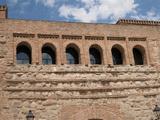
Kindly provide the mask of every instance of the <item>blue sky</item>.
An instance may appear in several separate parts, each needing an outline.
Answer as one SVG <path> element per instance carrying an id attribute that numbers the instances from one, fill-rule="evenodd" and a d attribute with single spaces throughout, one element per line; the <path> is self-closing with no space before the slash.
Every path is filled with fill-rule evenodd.
<path id="1" fill-rule="evenodd" d="M 81 22 L 98 23 L 113 23 L 117 21 L 117 20 L 121 18 L 131 19 L 135 19 L 156 20 L 160 20 L 160 0 L 0 0 L 0 4 L 7 3 L 9 10 L 9 18 L 22 19 L 46 20 L 57 21 Z"/>

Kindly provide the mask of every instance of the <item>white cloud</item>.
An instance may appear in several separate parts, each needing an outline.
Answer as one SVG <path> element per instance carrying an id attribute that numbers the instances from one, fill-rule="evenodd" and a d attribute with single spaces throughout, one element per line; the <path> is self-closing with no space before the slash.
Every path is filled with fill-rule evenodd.
<path id="1" fill-rule="evenodd" d="M 54 7 L 55 1 L 56 0 L 34 0 L 37 2 L 35 3 L 40 3 L 47 7 Z"/>
<path id="2" fill-rule="evenodd" d="M 138 13 L 132 16 L 130 17 L 134 19 L 148 20 L 160 20 L 160 15 L 157 14 L 154 9 L 152 9 L 148 11 L 147 10 L 146 15 L 138 14 Z"/>
<path id="3" fill-rule="evenodd" d="M 136 4 L 134 0 L 78 0 L 76 1 L 84 5 L 83 7 L 67 5 L 63 5 L 59 8 L 59 12 L 60 16 L 67 18 L 71 17 L 75 19 L 76 20 L 84 22 L 95 22 L 99 20 L 104 20 L 108 19 L 113 20 L 113 21 L 119 19 L 117 18 L 122 18 L 126 16 L 127 14 L 136 12 L 136 6 L 137 8 L 138 4 Z"/>
<path id="4" fill-rule="evenodd" d="M 64 6 L 61 6 L 59 10 L 60 14 L 60 16 L 62 16 L 66 18 L 72 17 L 76 20 L 85 22 L 96 21 L 97 19 L 97 15 L 93 12 L 87 13 L 87 12 L 85 8 L 78 8 L 70 6 L 62 5 Z"/>

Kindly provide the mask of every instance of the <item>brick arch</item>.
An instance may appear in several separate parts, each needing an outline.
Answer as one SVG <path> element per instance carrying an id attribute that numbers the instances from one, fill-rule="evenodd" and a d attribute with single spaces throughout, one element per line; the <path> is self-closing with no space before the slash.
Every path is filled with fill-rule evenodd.
<path id="1" fill-rule="evenodd" d="M 42 44 L 41 49 L 41 53 L 42 55 L 43 48 L 47 47 L 50 48 L 53 56 L 54 61 L 53 59 L 54 62 L 51 64 L 56 64 L 57 62 L 57 50 L 55 45 L 51 43 L 47 42 L 47 43 Z M 42 58 L 42 57 L 41 56 L 41 58 Z"/>
<path id="2" fill-rule="evenodd" d="M 134 45 L 132 49 L 132 54 L 133 54 L 133 50 L 134 48 L 138 49 L 141 53 L 143 57 L 143 60 L 144 64 L 147 64 L 147 61 L 146 50 L 144 46 L 140 45 L 136 44 L 138 45 Z M 134 56 L 133 55 L 133 60 L 134 60 Z"/>
<path id="3" fill-rule="evenodd" d="M 69 109 L 69 107 L 65 113 L 64 110 L 62 114 L 65 114 L 59 119 L 61 120 L 65 119 L 66 120 L 87 120 L 94 119 L 109 120 L 124 120 L 124 114 L 120 112 L 118 107 L 113 105 L 112 107 L 112 105 L 106 106 L 96 105 L 98 106 L 89 106 L 83 107 L 83 105 L 81 109 L 81 107 L 77 107 L 76 109 L 73 108 Z"/>
<path id="4" fill-rule="evenodd" d="M 32 48 L 30 43 L 26 41 L 22 41 L 22 42 L 17 43 L 16 48 L 22 45 L 26 46 L 27 47 L 32 51 Z"/>
<path id="5" fill-rule="evenodd" d="M 42 44 L 41 48 L 41 52 L 42 52 L 42 48 L 47 46 L 51 48 L 54 52 L 55 53 L 56 61 L 57 63 L 57 47 L 52 43 L 49 42 Z"/>
<path id="6" fill-rule="evenodd" d="M 97 49 L 101 52 L 103 52 L 102 47 L 100 45 L 96 44 L 92 44 L 92 46 L 91 44 L 89 48 L 93 47 Z"/>
<path id="7" fill-rule="evenodd" d="M 122 56 L 123 64 L 126 64 L 126 59 L 125 50 L 123 46 L 119 44 L 114 44 L 111 48 L 111 55 L 112 53 L 112 49 L 115 48 L 119 50 Z"/>
<path id="8" fill-rule="evenodd" d="M 104 56 L 103 52 L 104 52 L 101 46 L 97 44 L 91 44 L 88 49 L 88 53 L 90 49 L 90 48 L 94 48 L 98 50 L 100 53 L 101 59 L 100 57 L 101 61 L 101 64 L 104 64 Z M 89 54 L 90 56 L 90 53 Z"/>
<path id="9" fill-rule="evenodd" d="M 69 47 L 70 47 L 74 48 L 80 55 L 80 48 L 77 44 L 73 43 L 70 43 L 66 45 L 65 49 Z"/>
<path id="10" fill-rule="evenodd" d="M 16 44 L 15 59 L 16 63 L 19 64 L 32 64 L 32 48 L 30 43 L 26 41 L 21 41 L 23 42 L 20 42 Z M 21 59 L 22 55 L 21 57 L 22 53 L 21 55 L 22 52 L 26 54 L 28 57 L 26 60 L 29 62 L 27 63 L 26 62 L 23 58 L 23 60 Z"/>
<path id="11" fill-rule="evenodd" d="M 66 45 L 65 48 L 65 53 L 67 49 L 68 48 L 72 48 L 76 51 L 74 52 L 77 52 L 78 56 L 78 64 L 82 63 L 81 62 L 81 53 L 79 52 L 81 52 L 80 48 L 77 44 L 73 43 L 70 43 Z M 66 59 L 66 61 L 67 61 L 67 60 Z"/>
<path id="12" fill-rule="evenodd" d="M 44 47 L 48 46 L 49 47 L 56 52 L 56 46 L 53 44 L 49 42 L 42 44 L 41 49 Z"/>

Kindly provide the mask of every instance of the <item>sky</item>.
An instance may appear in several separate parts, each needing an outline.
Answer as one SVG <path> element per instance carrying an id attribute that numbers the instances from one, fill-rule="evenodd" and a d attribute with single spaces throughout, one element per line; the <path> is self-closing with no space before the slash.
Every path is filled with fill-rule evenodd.
<path id="1" fill-rule="evenodd" d="M 9 12 L 8 14 L 9 18 L 18 19 L 24 19 L 41 20 L 58 21 L 75 22 L 96 23 L 114 23 L 119 19 L 129 19 L 150 20 L 160 20 L 160 0 L 0 0 L 0 4 L 2 4 L 6 3 L 8 6 Z"/>

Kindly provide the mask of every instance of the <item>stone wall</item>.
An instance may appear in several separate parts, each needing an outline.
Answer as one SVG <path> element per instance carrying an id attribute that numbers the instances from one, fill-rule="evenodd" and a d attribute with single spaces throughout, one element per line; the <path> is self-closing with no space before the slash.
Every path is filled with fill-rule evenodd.
<path id="1" fill-rule="evenodd" d="M 160 99 L 159 64 L 160 66 L 159 49 L 160 31 L 159 26 L 118 25 L 92 24 L 53 22 L 36 21 L 18 20 L 9 20 L 11 19 L 3 20 L 1 18 L 0 23 L 0 115 L 2 120 L 25 120 L 26 115 L 29 110 L 33 111 L 36 120 L 78 120 L 98 119 L 109 120 L 151 120 L 154 116 L 152 111 L 155 104 L 159 104 Z M 33 61 L 31 65 L 16 65 L 16 46 L 22 42 L 28 42 L 32 47 L 32 55 Z M 52 43 L 57 47 L 58 61 L 57 65 L 42 65 L 41 60 L 41 48 L 46 43 Z M 82 62 L 78 65 L 66 65 L 65 48 L 70 42 L 76 44 L 81 50 Z M 104 55 L 104 65 L 90 65 L 88 55 L 88 51 L 89 45 L 97 44 L 102 47 Z M 125 52 L 126 63 L 124 65 L 114 66 L 112 62 L 112 58 L 110 49 L 116 44 L 120 44 L 124 48 Z M 133 55 L 132 57 L 131 48 L 136 45 L 143 45 L 146 51 L 146 58 L 147 64 L 139 66 L 134 66 Z M 103 36 L 105 40 L 86 40 L 84 36 L 98 36 L 96 35 Z M 39 38 L 38 34 L 51 34 L 59 35 L 59 38 Z M 63 39 L 64 35 L 79 35 L 83 36 L 81 40 L 73 39 Z M 121 37 L 126 37 L 125 41 L 120 40 Z M 137 38 L 145 38 L 146 38 L 145 42 L 141 39 L 137 40 Z M 24 36 L 16 37 L 17 33 Z M 31 36 L 28 38 L 25 36 L 27 35 Z M 112 37 L 118 37 L 116 40 Z"/>
<path id="2" fill-rule="evenodd" d="M 105 66 L 91 66 L 77 65 L 76 67 L 71 65 L 56 66 L 40 65 L 17 65 L 8 67 L 7 71 L 5 75 L 5 80 L 6 84 L 3 88 L 8 99 L 8 106 L 4 109 L 6 113 L 11 115 L 11 120 L 19 119 L 21 120 L 25 120 L 25 116 L 29 109 L 33 110 L 37 120 L 49 120 L 53 119 L 60 120 L 68 119 L 66 120 L 75 119 L 80 119 L 78 120 L 95 118 L 104 119 L 115 120 L 116 117 L 119 120 L 150 120 L 152 116 L 152 111 L 154 106 L 158 101 L 158 97 L 160 89 L 159 78 L 159 73 L 154 67 L 148 66 Z M 93 111 L 95 115 L 93 117 Z"/>
<path id="3" fill-rule="evenodd" d="M 0 20 L 0 115 L 2 120 L 9 117 L 6 113 L 7 112 L 3 112 L 3 111 L 8 104 L 8 98 L 5 93 L 3 89 L 3 88 L 5 85 L 5 77 L 4 77 L 6 73 L 6 68 L 8 67 L 6 67 L 8 63 L 6 62 L 8 62 L 7 58 L 8 54 L 7 56 L 8 52 L 8 47 L 7 43 L 9 43 L 8 39 L 7 35 L 8 36 L 6 32 L 4 31 L 6 31 L 5 20 Z"/>

